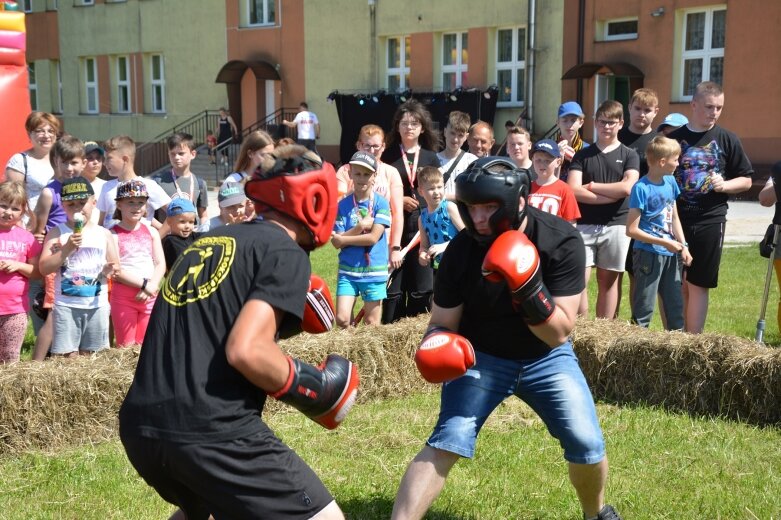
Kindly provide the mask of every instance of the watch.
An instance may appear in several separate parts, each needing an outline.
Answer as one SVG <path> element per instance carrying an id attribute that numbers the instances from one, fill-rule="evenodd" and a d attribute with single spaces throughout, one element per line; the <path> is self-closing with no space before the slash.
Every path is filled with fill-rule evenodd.
<path id="1" fill-rule="evenodd" d="M 402 248 L 399 246 L 392 246 L 391 249 L 393 251 L 401 251 Z"/>
<path id="2" fill-rule="evenodd" d="M 143 278 L 143 280 L 142 284 L 140 288 L 141 290 L 146 291 L 146 287 L 149 280 L 148 278 Z"/>

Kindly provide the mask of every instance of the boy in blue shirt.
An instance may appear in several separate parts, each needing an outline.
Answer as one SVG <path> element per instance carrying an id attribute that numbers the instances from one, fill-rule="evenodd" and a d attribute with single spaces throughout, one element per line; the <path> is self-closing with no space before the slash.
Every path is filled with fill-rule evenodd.
<path id="1" fill-rule="evenodd" d="M 633 259 L 635 287 L 631 302 L 632 322 L 647 328 L 652 318 L 657 292 L 660 296 L 668 330 L 683 330 L 683 304 L 680 260 L 688 266 L 693 260 L 685 240 L 675 201 L 681 192 L 672 174 L 677 167 L 682 147 L 675 141 L 660 135 L 653 138 L 645 150 L 649 170 L 647 175 L 639 179 L 631 191 L 626 231 L 627 235 L 635 240 L 633 248 Z"/>
<path id="2" fill-rule="evenodd" d="M 339 257 L 336 312 L 336 324 L 346 329 L 352 322 L 355 299 L 360 295 L 364 302 L 364 322 L 369 325 L 378 325 L 381 321 L 381 302 L 386 296 L 386 284 L 388 277 L 388 251 L 385 228 L 390 227 L 390 208 L 387 200 L 371 190 L 377 166 L 375 157 L 368 153 L 359 151 L 353 155 L 350 161 L 350 176 L 353 182 L 353 193 L 344 197 L 339 203 L 331 243 L 340 250 Z"/>

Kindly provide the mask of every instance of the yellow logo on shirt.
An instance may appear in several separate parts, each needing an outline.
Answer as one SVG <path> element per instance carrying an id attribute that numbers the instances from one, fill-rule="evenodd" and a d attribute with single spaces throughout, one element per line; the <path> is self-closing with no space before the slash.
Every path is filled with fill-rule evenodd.
<path id="1" fill-rule="evenodd" d="M 164 300 L 174 306 L 182 306 L 206 298 L 215 292 L 228 275 L 235 256 L 236 244 L 234 238 L 221 236 L 200 238 L 182 252 L 172 266 L 163 286 L 162 293 Z"/>

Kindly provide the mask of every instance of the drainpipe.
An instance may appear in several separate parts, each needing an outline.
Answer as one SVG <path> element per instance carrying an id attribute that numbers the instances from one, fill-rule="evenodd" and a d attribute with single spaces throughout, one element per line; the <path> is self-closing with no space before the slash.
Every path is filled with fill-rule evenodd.
<path id="1" fill-rule="evenodd" d="M 577 65 L 583 64 L 584 60 L 585 14 L 585 0 L 580 0 L 578 14 L 579 18 L 578 23 L 577 63 Z M 583 103 L 583 79 L 579 78 L 577 81 L 577 101 L 582 107 Z"/>
<path id="2" fill-rule="evenodd" d="M 526 103 L 527 118 L 529 122 L 529 128 L 526 129 L 533 134 L 534 120 L 534 89 L 536 58 L 536 0 L 529 0 L 528 5 L 529 10 L 528 17 L 528 29 L 529 33 L 528 48 L 528 55 L 529 61 L 527 82 Z"/>
<path id="3" fill-rule="evenodd" d="M 371 81 L 373 82 L 374 88 L 379 88 L 377 56 L 377 49 L 376 4 L 378 0 L 368 0 L 370 15 L 370 59 L 369 68 L 372 72 L 372 76 Z"/>

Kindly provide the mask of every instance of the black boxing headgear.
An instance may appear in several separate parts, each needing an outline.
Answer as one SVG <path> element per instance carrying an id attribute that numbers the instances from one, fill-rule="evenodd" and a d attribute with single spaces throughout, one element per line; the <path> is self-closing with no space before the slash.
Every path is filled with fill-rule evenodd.
<path id="1" fill-rule="evenodd" d="M 248 198 L 254 202 L 269 207 L 302 223 L 312 235 L 312 246 L 301 245 L 306 249 L 317 248 L 327 243 L 331 235 L 337 212 L 337 192 L 334 168 L 328 163 L 323 161 L 315 154 L 298 145 L 282 146 L 268 155 L 245 186 L 245 192 Z"/>
<path id="2" fill-rule="evenodd" d="M 467 230 L 478 242 L 491 242 L 502 232 L 519 227 L 524 218 L 526 205 L 520 210 L 519 198 L 523 197 L 526 201 L 530 187 L 530 175 L 527 169 L 518 169 L 510 159 L 499 157 L 484 157 L 475 161 L 455 179 L 456 203 Z M 482 235 L 477 232 L 468 210 L 468 205 L 492 203 L 499 203 L 499 207 L 489 220 L 492 232 L 490 236 Z"/>

